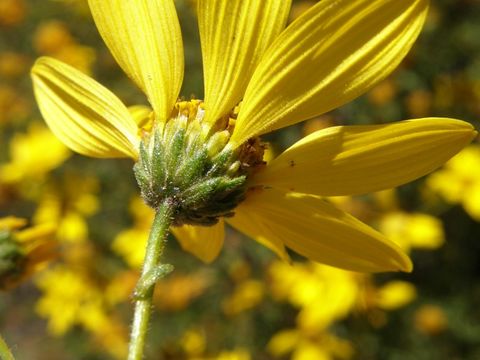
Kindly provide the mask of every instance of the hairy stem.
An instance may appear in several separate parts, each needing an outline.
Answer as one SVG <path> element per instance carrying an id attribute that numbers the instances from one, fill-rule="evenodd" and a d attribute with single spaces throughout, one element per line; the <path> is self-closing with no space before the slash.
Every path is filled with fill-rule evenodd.
<path id="1" fill-rule="evenodd" d="M 172 205 L 170 199 L 165 199 L 157 208 L 154 220 L 151 229 L 147 245 L 142 274 L 137 284 L 135 292 L 135 311 L 132 326 L 129 350 L 128 360 L 142 360 L 150 315 L 153 295 L 156 280 L 169 272 L 164 270 L 165 266 L 160 264 L 160 260 L 168 233 L 169 227 L 172 222 L 172 215 L 174 210 Z"/>

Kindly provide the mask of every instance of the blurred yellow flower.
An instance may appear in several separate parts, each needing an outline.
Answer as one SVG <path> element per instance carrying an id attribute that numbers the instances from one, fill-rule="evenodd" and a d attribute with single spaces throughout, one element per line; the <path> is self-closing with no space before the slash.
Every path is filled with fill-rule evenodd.
<path id="1" fill-rule="evenodd" d="M 391 281 L 379 288 L 376 292 L 376 305 L 380 308 L 388 311 L 395 310 L 404 306 L 408 304 L 413 301 L 416 297 L 416 289 L 414 285 L 408 282 L 396 280 L 397 281 Z"/>
<path id="2" fill-rule="evenodd" d="M 52 58 L 40 58 L 31 70 L 37 102 L 46 121 L 54 133 L 73 150 L 85 155 L 103 158 L 128 157 L 136 161 L 135 171 L 144 199 L 154 208 L 169 203 L 174 214 L 172 230 L 184 248 L 207 262 L 213 261 L 221 250 L 224 238 L 224 221 L 271 249 L 283 259 L 288 259 L 287 247 L 312 260 L 347 269 L 365 272 L 411 270 L 411 261 L 397 246 L 366 225 L 324 201 L 320 197 L 361 194 L 400 185 L 431 172 L 469 143 L 476 134 L 471 125 L 458 120 L 434 118 L 420 119 L 379 126 L 340 126 L 317 131 L 302 139 L 266 165 L 263 161 L 263 150 L 259 135 L 321 115 L 350 101 L 368 90 L 394 70 L 413 44 L 423 25 L 428 9 L 428 0 L 397 1 L 393 0 L 325 0 L 317 3 L 286 27 L 291 1 L 285 0 L 215 2 L 199 1 L 197 9 L 204 68 L 205 101 L 177 102 L 183 78 L 184 60 L 180 28 L 173 0 L 157 2 L 133 2 L 89 0 L 90 8 L 99 32 L 120 66 L 147 96 L 153 109 L 153 132 L 139 131 L 135 115 L 109 90 L 76 69 Z"/>
<path id="3" fill-rule="evenodd" d="M 252 269 L 250 263 L 244 259 L 238 258 L 240 259 L 235 259 L 229 266 L 228 270 L 228 274 L 231 279 L 237 283 L 247 280 L 251 277 L 252 273 Z"/>
<path id="4" fill-rule="evenodd" d="M 130 267 L 136 269 L 140 269 L 145 255 L 146 244 L 150 228 L 154 215 L 154 211 L 144 203 L 140 197 L 136 197 L 131 200 L 129 209 L 134 219 L 133 227 L 121 231 L 115 238 L 112 244 L 113 251 L 122 256 Z"/>
<path id="5" fill-rule="evenodd" d="M 448 327 L 448 320 L 446 315 L 443 309 L 439 306 L 431 304 L 425 304 L 417 309 L 414 315 L 414 324 L 416 329 L 420 332 L 426 335 L 437 335 L 445 331 Z"/>
<path id="6" fill-rule="evenodd" d="M 4 123 L 13 122 L 24 119 L 25 117 L 29 115 L 31 106 L 25 97 L 20 94 L 16 88 L 7 84 L 0 84 L 0 126 Z"/>
<path id="7" fill-rule="evenodd" d="M 184 274 L 176 272 L 167 278 L 158 281 L 154 296 L 154 304 L 160 308 L 164 312 L 172 312 L 185 310 L 193 301 L 202 295 L 213 282 L 213 275 L 208 271 L 201 270 L 190 274 Z M 131 294 L 135 287 L 139 275 L 138 271 L 126 271 L 116 275 L 108 284 L 104 292 L 104 299 L 108 305 L 113 305 L 131 300 Z M 192 349 L 201 343 L 198 332 L 192 330 L 192 332 L 186 332 L 182 341 L 183 346 Z"/>
<path id="8" fill-rule="evenodd" d="M 181 342 L 182 347 L 187 354 L 189 359 L 199 359 L 199 355 L 203 354 L 206 348 L 206 339 L 204 333 L 198 330 L 194 329 L 190 329 L 184 333 L 182 337 Z"/>
<path id="9" fill-rule="evenodd" d="M 409 213 L 397 211 L 387 213 L 379 218 L 379 230 L 383 233 L 390 239 L 396 243 L 408 253 L 411 248 L 422 249 L 436 249 L 443 245 L 445 241 L 443 227 L 440 220 L 430 215 L 421 213 Z"/>
<path id="10" fill-rule="evenodd" d="M 263 282 L 258 280 L 249 279 L 238 284 L 230 296 L 223 300 L 222 305 L 224 313 L 230 316 L 233 316 L 252 308 L 259 304 L 263 299 L 265 291 Z"/>
<path id="11" fill-rule="evenodd" d="M 96 195 L 99 186 L 98 180 L 92 177 L 81 176 L 77 174 L 71 174 L 67 172 L 64 176 L 62 183 L 52 182 L 46 185 L 38 202 L 39 203 L 34 216 L 34 223 L 51 223 L 56 224 L 57 234 L 57 239 L 64 244 L 68 244 L 83 243 L 87 241 L 89 234 L 88 226 L 86 218 L 96 213 L 99 206 L 98 200 Z"/>
<path id="12" fill-rule="evenodd" d="M 346 271 L 315 263 L 297 263 L 293 266 L 286 263 L 277 261 L 272 264 L 269 270 L 272 280 L 272 293 L 275 298 L 287 300 L 295 306 L 301 308 L 297 320 L 298 326 L 307 331 L 315 332 L 325 329 L 335 321 L 344 318 L 356 304 L 359 290 L 359 284 L 355 274 Z"/>
<path id="13" fill-rule="evenodd" d="M 11 52 L 0 52 L 0 76 L 6 79 L 19 77 L 25 73 L 28 65 L 28 58 L 24 55 L 19 53 Z"/>
<path id="14" fill-rule="evenodd" d="M 33 45 L 36 51 L 43 54 L 54 53 L 59 49 L 63 47 L 67 46 L 73 43 L 74 41 L 65 23 L 57 20 L 51 20 L 46 22 L 41 23 L 36 30 L 33 36 Z"/>
<path id="15" fill-rule="evenodd" d="M 127 270 L 117 274 L 112 278 L 110 280 L 104 292 L 105 299 L 108 304 L 113 305 L 124 302 L 129 300 L 136 283 L 138 279 L 138 271 L 131 271 Z"/>
<path id="16" fill-rule="evenodd" d="M 45 127 L 36 123 L 32 123 L 29 128 L 27 133 L 23 134 L 19 133 L 15 134 L 10 141 L 10 162 L 0 166 L 0 182 L 9 183 L 14 183 L 19 182 L 26 178 L 33 178 L 37 180 L 42 180 L 48 172 L 61 165 L 71 154 L 69 150 Z"/>
<path id="17" fill-rule="evenodd" d="M 306 136 L 311 134 L 319 130 L 321 130 L 335 125 L 336 123 L 334 116 L 327 114 L 326 114 L 307 121 L 303 124 L 302 132 L 303 136 Z M 269 159 L 272 160 L 274 159 Z"/>
<path id="18" fill-rule="evenodd" d="M 42 297 L 37 301 L 36 310 L 41 316 L 48 319 L 48 329 L 54 335 L 59 336 L 64 334 L 75 325 L 80 325 L 95 335 L 96 341 L 100 343 L 104 349 L 119 359 L 123 359 L 127 352 L 127 330 L 123 324 L 111 314 L 107 303 L 105 302 L 103 288 L 90 277 L 86 270 L 82 271 L 78 268 L 74 270 L 65 265 L 59 265 L 44 272 L 36 279 L 36 283 L 43 293 Z"/>
<path id="19" fill-rule="evenodd" d="M 471 145 L 447 162 L 443 168 L 427 178 L 426 184 L 428 188 L 438 193 L 448 202 L 455 204 L 462 204 L 466 212 L 475 220 L 480 221 L 480 145 Z"/>
<path id="20" fill-rule="evenodd" d="M 221 352 L 218 356 L 214 357 L 215 360 L 251 360 L 251 357 L 248 351 L 248 350 L 239 348 L 241 349 L 237 349 L 230 351 L 225 351 Z"/>
<path id="21" fill-rule="evenodd" d="M 175 273 L 165 279 L 160 280 L 157 284 L 154 296 L 154 301 L 161 309 L 171 311 L 179 311 L 184 309 L 195 299 L 204 293 L 212 281 L 211 273 L 204 271 L 197 271 L 197 272 L 190 274 Z"/>
<path id="22" fill-rule="evenodd" d="M 10 216 L 6 217 L 0 218 L 0 290 L 8 290 L 18 285 L 30 277 L 31 275 L 45 266 L 47 262 L 57 257 L 57 244 L 54 238 L 54 228 L 47 224 L 31 227 L 21 230 L 26 224 L 26 220 Z"/>
<path id="23" fill-rule="evenodd" d="M 26 14 L 27 8 L 24 0 L 0 0 L 0 26 L 14 26 L 20 23 L 24 20 Z"/>
<path id="24" fill-rule="evenodd" d="M 378 84 L 369 91 L 367 95 L 371 103 L 375 105 L 383 105 L 393 100 L 396 96 L 397 88 L 395 84 L 392 80 L 387 79 Z M 422 117 L 424 116 L 426 115 L 422 115 Z"/>
<path id="25" fill-rule="evenodd" d="M 406 106 L 408 111 L 411 116 L 418 117 L 422 117 L 427 115 L 430 113 L 432 105 L 432 95 L 430 92 L 423 90 L 417 90 L 410 93 L 406 99 Z"/>
<path id="26" fill-rule="evenodd" d="M 140 269 L 144 258 L 149 229 L 149 228 L 133 228 L 124 230 L 116 236 L 112 244 L 112 250 L 121 256 L 131 268 Z"/>
<path id="27" fill-rule="evenodd" d="M 34 48 L 39 54 L 53 56 L 58 59 L 79 69 L 87 74 L 91 74 L 91 69 L 96 57 L 94 49 L 86 46 L 79 45 L 72 36 L 66 24 L 57 20 L 50 20 L 39 25 L 34 34 L 33 41 Z"/>
<path id="28" fill-rule="evenodd" d="M 290 359 L 295 360 L 320 360 L 351 359 L 354 353 L 352 345 L 346 340 L 341 339 L 331 334 L 325 333 L 318 333 L 314 336 L 304 333 L 300 330 L 285 330 L 276 334 L 269 342 L 267 346 L 268 351 L 275 357 L 282 357 L 288 353 L 292 353 Z"/>

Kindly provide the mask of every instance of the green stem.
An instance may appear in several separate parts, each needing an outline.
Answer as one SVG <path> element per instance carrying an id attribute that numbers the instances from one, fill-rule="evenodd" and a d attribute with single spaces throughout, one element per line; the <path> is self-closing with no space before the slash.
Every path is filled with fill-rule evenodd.
<path id="1" fill-rule="evenodd" d="M 132 326 L 129 350 L 128 360 L 139 360 L 143 359 L 144 346 L 150 315 L 155 282 L 151 281 L 152 277 L 151 273 L 156 273 L 157 269 L 162 266 L 159 263 L 172 219 L 173 209 L 170 199 L 165 199 L 157 209 L 148 240 L 141 278 L 139 279 L 135 293 L 135 311 Z"/>
<path id="2" fill-rule="evenodd" d="M 3 360 L 14 360 L 14 358 L 10 350 L 5 342 L 1 336 L 0 337 L 0 359 Z"/>

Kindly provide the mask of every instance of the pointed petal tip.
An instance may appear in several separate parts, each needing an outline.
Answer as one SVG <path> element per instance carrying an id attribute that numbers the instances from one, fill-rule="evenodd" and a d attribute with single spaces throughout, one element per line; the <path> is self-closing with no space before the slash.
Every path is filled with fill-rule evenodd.
<path id="1" fill-rule="evenodd" d="M 281 154 L 250 179 L 252 186 L 261 185 L 309 194 L 324 196 L 358 195 L 383 190 L 404 184 L 434 171 L 469 144 L 478 134 L 472 124 L 461 120 L 446 118 L 432 117 L 402 121 L 381 125 L 330 127 L 313 133 L 303 138 Z"/>
<path id="2" fill-rule="evenodd" d="M 478 135 L 478 132 L 472 124 L 466 121 L 456 119 L 446 118 L 428 118 L 424 120 L 434 119 L 435 120 L 447 123 L 445 128 L 449 127 L 448 128 L 458 141 L 460 143 L 465 145 L 462 146 L 465 146 L 475 139 Z M 461 149 L 457 150 L 460 151 Z M 452 138 L 453 141 L 453 135 Z"/>
<path id="3" fill-rule="evenodd" d="M 45 56 L 40 56 L 42 57 L 37 58 L 34 63 L 31 69 L 31 74 L 33 75 L 35 73 L 35 69 L 36 69 L 38 64 L 40 64 L 45 61 L 46 58 L 49 58 Z"/>
<path id="4" fill-rule="evenodd" d="M 413 264 L 409 256 L 405 255 L 402 251 L 400 260 L 397 264 L 398 266 L 396 270 L 407 273 L 411 273 L 413 270 Z"/>
<path id="5" fill-rule="evenodd" d="M 228 220 L 230 224 L 242 232 L 275 251 L 282 259 L 288 261 L 286 247 L 310 260 L 350 271 L 365 273 L 371 273 L 399 271 L 410 272 L 413 267 L 412 262 L 399 246 L 385 238 L 382 234 L 351 216 L 337 209 L 322 198 L 304 194 L 294 193 L 288 193 L 271 188 L 251 194 L 237 209 L 235 217 Z"/>
<path id="6" fill-rule="evenodd" d="M 389 241 L 390 247 L 390 254 L 386 255 L 391 258 L 386 258 L 384 263 L 379 261 L 378 266 L 378 270 L 373 271 L 374 273 L 379 272 L 400 272 L 411 273 L 413 270 L 413 263 L 409 256 L 393 242 Z"/>

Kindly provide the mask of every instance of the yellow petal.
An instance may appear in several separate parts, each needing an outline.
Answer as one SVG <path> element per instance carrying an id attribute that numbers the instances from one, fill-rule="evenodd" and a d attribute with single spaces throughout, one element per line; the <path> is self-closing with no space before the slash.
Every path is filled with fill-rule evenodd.
<path id="1" fill-rule="evenodd" d="M 398 270 L 411 271 L 412 265 L 408 257 L 393 243 L 387 240 L 379 233 L 353 217 L 337 209 L 332 205 L 317 197 L 293 193 L 287 193 L 273 188 L 269 189 L 256 189 L 247 194 L 247 199 L 239 205 L 238 210 L 243 212 L 244 222 L 251 221 L 252 225 L 244 231 L 254 239 L 268 239 L 269 243 L 283 244 L 300 254 L 312 260 L 333 266 L 349 270 L 365 272 L 392 271 Z"/>
<path id="2" fill-rule="evenodd" d="M 65 145 L 77 152 L 88 156 L 104 158 L 125 157 L 136 158 L 138 142 L 137 127 L 128 110 L 118 98 L 107 89 L 86 75 L 66 64 L 51 58 L 44 57 L 37 60 L 32 70 L 32 75 L 35 94 L 41 113 L 52 131 Z"/>
<path id="3" fill-rule="evenodd" d="M 136 105 L 128 107 L 128 109 L 138 128 L 138 133 L 141 138 L 143 132 L 151 133 L 150 132 L 153 126 L 154 120 L 154 115 L 151 108 L 147 106 L 141 105 Z"/>
<path id="4" fill-rule="evenodd" d="M 184 56 L 180 29 L 173 0 L 89 0 L 90 9 L 98 29 L 106 44 L 118 63 L 126 73 L 147 95 L 154 109 L 158 119 L 163 121 L 168 118 L 178 97 L 183 77 Z"/>
<path id="5" fill-rule="evenodd" d="M 205 88 L 205 99 L 206 121 L 213 122 L 230 111 L 242 98 L 250 78 L 261 57 L 277 35 L 284 29 L 290 7 L 291 0 L 234 0 L 226 1 L 198 0 L 198 17 L 203 57 Z"/>
<path id="6" fill-rule="evenodd" d="M 140 105 L 136 105 L 128 107 L 128 109 L 132 117 L 139 128 L 146 123 L 149 119 L 152 112 L 152 111 L 148 106 Z"/>
<path id="7" fill-rule="evenodd" d="M 473 139 L 476 134 L 471 124 L 457 120 L 442 118 L 429 118 L 425 119 L 410 120 L 384 125 L 360 126 L 343 126 L 327 128 L 311 134 L 298 142 L 268 164 L 266 168 L 253 176 L 252 185 L 267 185 L 287 190 L 324 196 L 352 195 L 377 191 L 407 183 L 432 171 L 440 166 L 459 151 Z"/>
<path id="8" fill-rule="evenodd" d="M 184 225 L 180 227 L 172 227 L 171 230 L 174 235 L 180 243 L 183 249 L 191 253 L 203 261 L 209 263 L 216 259 L 222 248 L 225 236 L 224 229 L 224 221 L 220 220 L 215 226 L 198 226 Z"/>
<path id="9" fill-rule="evenodd" d="M 282 259 L 290 263 L 290 258 L 288 253 L 286 250 L 283 242 L 279 240 L 268 226 L 263 223 L 260 218 L 256 217 L 253 215 L 256 210 L 255 203 L 245 201 L 236 208 L 234 217 L 226 219 L 227 223 L 248 236 L 271 250 L 275 253 Z"/>
<path id="10" fill-rule="evenodd" d="M 263 57 L 248 86 L 231 141 L 240 144 L 251 137 L 301 121 L 331 110 L 353 99 L 366 91 L 390 73 L 399 63 L 409 50 L 421 29 L 428 7 L 428 0 L 324 0 L 319 2 L 290 25 L 275 41 Z"/>

